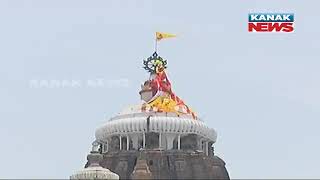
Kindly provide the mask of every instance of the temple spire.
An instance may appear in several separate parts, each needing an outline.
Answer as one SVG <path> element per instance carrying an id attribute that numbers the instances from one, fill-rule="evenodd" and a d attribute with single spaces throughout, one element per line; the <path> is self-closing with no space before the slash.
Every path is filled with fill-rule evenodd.
<path id="1" fill-rule="evenodd" d="M 144 68 L 150 75 L 149 80 L 145 81 L 141 87 L 140 96 L 141 94 L 141 99 L 145 102 L 142 107 L 142 111 L 166 112 L 173 112 L 179 115 L 185 114 L 190 115 L 194 118 L 192 119 L 197 119 L 195 113 L 185 104 L 183 100 L 176 95 L 172 90 L 171 83 L 166 73 L 167 65 L 167 60 L 164 59 L 155 52 L 149 57 L 143 61 Z"/>

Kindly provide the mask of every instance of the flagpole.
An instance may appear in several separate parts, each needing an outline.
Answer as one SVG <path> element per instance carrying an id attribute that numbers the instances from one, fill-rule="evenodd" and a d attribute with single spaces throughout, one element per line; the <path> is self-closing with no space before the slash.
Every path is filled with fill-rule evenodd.
<path id="1" fill-rule="evenodd" d="M 157 43 L 158 45 L 157 40 L 157 36 L 155 39 L 155 52 L 157 52 Z"/>

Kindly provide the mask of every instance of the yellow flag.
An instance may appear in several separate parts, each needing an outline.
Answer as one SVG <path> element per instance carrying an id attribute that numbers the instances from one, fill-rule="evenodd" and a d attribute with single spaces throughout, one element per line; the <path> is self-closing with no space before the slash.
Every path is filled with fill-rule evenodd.
<path id="1" fill-rule="evenodd" d="M 157 41 L 161 41 L 159 40 L 166 38 L 172 38 L 177 36 L 174 34 L 164 33 L 160 32 L 156 32 L 156 37 Z"/>

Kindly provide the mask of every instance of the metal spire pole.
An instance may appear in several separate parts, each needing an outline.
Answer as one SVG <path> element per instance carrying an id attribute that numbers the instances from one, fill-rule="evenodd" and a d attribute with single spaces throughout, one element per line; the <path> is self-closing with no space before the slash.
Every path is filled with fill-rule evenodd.
<path id="1" fill-rule="evenodd" d="M 155 52 L 157 52 L 157 43 L 158 45 L 157 36 L 155 39 Z"/>

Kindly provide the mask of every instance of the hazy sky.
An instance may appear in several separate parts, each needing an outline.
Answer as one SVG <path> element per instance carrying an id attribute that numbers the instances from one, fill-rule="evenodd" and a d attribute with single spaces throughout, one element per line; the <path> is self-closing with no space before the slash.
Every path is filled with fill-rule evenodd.
<path id="1" fill-rule="evenodd" d="M 320 80 L 320 48 L 319 1 L 280 1 L 276 0 L 254 1 L 216 1 L 208 0 L 196 1 L 104 0 L 94 1 L 72 0 L 42 0 L 34 1 L 0 0 L 0 118 L 1 122 L 0 131 L 0 178 L 66 178 L 84 166 L 97 127 L 128 105 L 140 102 L 138 93 L 140 85 L 149 75 L 142 68 L 142 60 L 152 54 L 154 49 L 154 31 L 177 33 L 179 38 L 162 41 L 159 45 L 159 54 L 168 60 L 168 73 L 173 84 L 174 91 L 188 103 L 210 127 L 215 128 L 218 133 L 218 140 L 215 146 L 215 153 L 226 161 L 231 178 L 319 178 L 320 146 Z M 295 12 L 295 33 L 247 33 L 247 15 L 251 12 Z M 94 86 L 86 81 L 99 81 L 104 81 L 101 86 Z M 52 82 L 65 82 L 60 87 Z M 42 83 L 51 82 L 48 86 Z"/>

